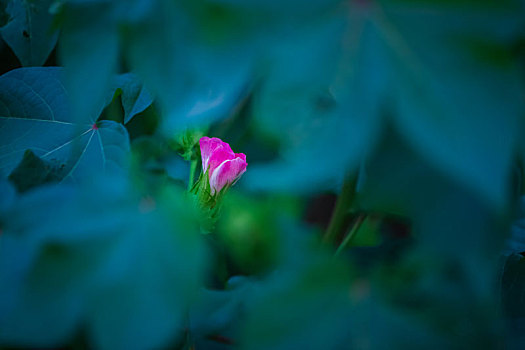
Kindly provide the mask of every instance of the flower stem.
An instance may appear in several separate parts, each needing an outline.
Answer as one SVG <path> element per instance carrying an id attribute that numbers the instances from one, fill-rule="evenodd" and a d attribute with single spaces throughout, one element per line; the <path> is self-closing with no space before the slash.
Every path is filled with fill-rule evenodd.
<path id="1" fill-rule="evenodd" d="M 327 230 L 323 238 L 323 242 L 329 243 L 335 240 L 337 236 L 339 236 L 345 228 L 345 222 L 349 214 L 350 209 L 355 197 L 355 191 L 357 180 L 357 174 L 350 174 L 345 178 L 341 192 L 337 200 L 336 205 Z"/>
<path id="2" fill-rule="evenodd" d="M 341 243 L 338 247 L 335 253 L 335 256 L 338 256 L 344 249 L 352 240 L 355 236 L 364 220 L 366 216 L 364 214 L 360 214 L 362 215 L 359 215 L 355 222 L 350 231 L 345 237 Z"/>
<path id="3" fill-rule="evenodd" d="M 191 191 L 192 187 L 193 187 L 195 174 L 197 166 L 198 160 L 191 160 L 190 165 L 190 170 L 188 184 L 188 191 Z"/>

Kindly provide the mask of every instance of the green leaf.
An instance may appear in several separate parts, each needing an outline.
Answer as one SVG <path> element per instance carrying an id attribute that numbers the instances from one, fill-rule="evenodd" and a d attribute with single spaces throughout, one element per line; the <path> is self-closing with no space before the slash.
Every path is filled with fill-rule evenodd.
<path id="1" fill-rule="evenodd" d="M 348 293 L 350 286 L 350 272 L 347 265 L 326 252 L 319 249 L 315 242 L 300 226 L 287 224 L 282 226 L 281 241 L 282 256 L 279 268 L 260 281 L 251 296 L 246 307 L 246 318 L 241 325 L 241 337 L 239 341 L 242 349 L 317 349 L 324 348 L 331 349 L 340 347 L 348 336 L 348 319 L 350 315 L 350 300 Z"/>
<path id="2" fill-rule="evenodd" d="M 349 171 L 356 170 L 367 152 L 377 142 L 381 107 L 380 98 L 385 86 L 378 77 L 382 77 L 382 68 L 377 62 L 382 53 L 375 50 L 376 42 L 372 40 L 363 40 L 363 47 L 346 45 L 342 43 L 349 35 L 347 25 L 341 16 L 332 16 L 327 19 L 303 26 L 278 45 L 273 46 L 275 52 L 271 52 L 271 68 L 260 91 L 256 91 L 254 99 L 254 113 L 257 123 L 281 141 L 279 158 L 265 164 L 252 164 L 243 181 L 251 188 L 270 190 L 274 189 L 309 193 L 323 189 L 335 189 Z M 374 68 L 365 74 L 358 69 L 362 67 Z"/>
<path id="3" fill-rule="evenodd" d="M 46 162 L 34 154 L 31 150 L 27 150 L 24 154 L 23 158 L 19 165 L 13 170 L 9 176 L 9 180 L 14 184 L 18 192 L 25 192 L 35 187 L 48 183 L 58 182 L 62 180 L 64 172 L 58 165 L 51 162 Z"/>
<path id="4" fill-rule="evenodd" d="M 255 298 L 254 305 L 250 306 L 241 341 L 242 349 L 289 349 L 310 348 L 314 349 L 325 348 L 336 348 L 348 336 L 344 330 L 346 325 L 345 321 L 349 315 L 347 291 L 349 285 L 345 277 L 346 272 L 337 263 L 314 261 L 310 267 L 294 272 L 277 272 L 262 290 Z"/>
<path id="5" fill-rule="evenodd" d="M 356 171 L 361 159 L 371 152 L 377 141 L 382 121 L 395 124 L 409 143 L 443 173 L 482 195 L 484 200 L 500 208 L 504 206 L 509 190 L 508 177 L 522 127 L 523 93 L 519 63 L 515 51 L 521 37 L 523 6 L 513 0 L 499 2 L 487 1 L 475 2 L 405 1 L 351 2 L 347 11 L 346 27 L 338 32 L 322 34 L 321 19 L 298 33 L 287 47 L 276 42 L 271 46 L 277 49 L 276 59 L 269 64 L 269 73 L 254 99 L 255 117 L 282 141 L 281 157 L 267 165 L 253 164 L 244 182 L 254 188 L 307 190 L 332 185 L 345 170 Z M 338 111 L 340 120 L 335 119 Z"/>
<path id="6" fill-rule="evenodd" d="M 496 265 L 494 260 L 498 258 L 504 241 L 506 229 L 506 222 L 500 211 L 494 210 L 493 206 L 485 201 L 480 193 L 465 186 L 457 179 L 450 178 L 417 151 L 414 147 L 408 144 L 396 130 L 388 130 L 365 166 L 366 178 L 358 194 L 359 207 L 367 211 L 387 212 L 402 215 L 410 221 L 411 233 L 416 239 L 419 249 L 427 249 L 448 258 L 461 261 L 468 265 L 473 278 L 480 279 L 476 291 L 481 293 L 490 289 L 487 284 Z"/>
<path id="7" fill-rule="evenodd" d="M 117 76 L 114 83 L 116 92 L 115 91 L 115 96 L 120 94 L 123 108 L 124 110 L 124 124 L 126 124 L 136 115 L 142 112 L 152 104 L 153 100 L 151 96 L 137 76 L 131 73 L 126 73 Z"/>
<path id="8" fill-rule="evenodd" d="M 11 206 L 0 240 L 0 344 L 27 347 L 52 347 L 63 345 L 79 332 L 85 335 L 90 347 L 101 349 L 137 349 L 166 347 L 182 333 L 187 309 L 200 287 L 206 259 L 194 215 L 181 192 L 170 189 L 155 197 L 140 197 L 123 178 L 106 178 L 88 187 L 69 187 L 65 185 L 42 187 L 21 197 Z"/>
<path id="9" fill-rule="evenodd" d="M 382 47 L 382 64 L 388 73 L 382 78 L 388 88 L 394 123 L 398 126 L 405 139 L 419 152 L 443 173 L 482 195 L 485 200 L 496 206 L 503 207 L 509 192 L 508 179 L 521 125 L 520 119 L 523 108 L 522 93 L 523 87 L 516 58 L 513 54 L 513 47 L 519 38 L 522 24 L 520 5 L 515 1 L 494 2 L 490 1 L 459 3 L 385 1 L 371 9 L 362 20 L 364 30 L 369 30 Z"/>
<path id="10" fill-rule="evenodd" d="M 11 71 L 0 77 L 0 170 L 0 175 L 7 176 L 21 160 L 25 151 L 30 148 L 36 155 L 44 160 L 50 160 L 63 166 L 66 175 L 64 179 L 75 181 L 90 177 L 94 173 L 106 170 L 115 170 L 125 164 L 129 145 L 128 133 L 123 126 L 111 121 L 102 121 L 95 124 L 95 119 L 82 123 L 75 121 L 70 112 L 66 91 L 61 81 L 61 69 L 53 67 L 47 68 L 24 68 Z"/>
<path id="11" fill-rule="evenodd" d="M 191 338 L 195 343 L 195 348 L 216 349 L 225 349 L 230 348 L 237 343 L 239 332 L 239 327 L 243 322 L 246 316 L 245 311 L 246 307 L 250 304 L 254 293 L 258 290 L 260 283 L 249 278 L 238 276 L 234 276 L 228 281 L 227 290 L 213 290 L 203 289 L 199 294 L 198 300 L 190 310 L 190 326 Z"/>
<path id="12" fill-rule="evenodd" d="M 206 42 L 199 36 L 200 24 L 185 7 L 195 6 L 199 9 L 210 5 L 204 4 L 191 5 L 164 1 L 156 1 L 147 16 L 139 21 L 128 26 L 124 37 L 125 53 L 134 72 L 140 75 L 149 91 L 157 97 L 165 116 L 161 124 L 161 130 L 168 136 L 187 127 L 193 127 L 214 121 L 229 115 L 240 99 L 244 96 L 251 62 L 244 58 L 248 55 L 232 46 L 217 47 Z M 240 59 L 232 59 L 231 52 L 239 52 Z"/>
<path id="13" fill-rule="evenodd" d="M 50 8 L 54 1 L 50 0 L 31 1 L 11 0 L 7 6 L 6 13 L 11 19 L 5 26 L 0 29 L 0 33 L 5 42 L 9 45 L 23 66 L 40 66 L 44 64 L 56 44 L 58 37 L 58 32 L 51 28 L 53 17 Z"/>
<path id="14" fill-rule="evenodd" d="M 425 247 L 415 246 L 412 250 L 395 261 L 386 262 L 381 269 L 381 273 L 376 275 L 372 296 L 379 294 L 383 304 L 396 313 L 395 317 L 406 319 L 413 330 L 406 333 L 396 329 L 389 336 L 399 341 L 406 341 L 406 334 L 419 334 L 416 329 L 421 328 L 437 339 L 426 339 L 426 343 L 433 344 L 437 341 L 443 345 L 436 348 L 495 348 L 501 341 L 502 327 L 499 307 L 500 303 L 494 283 L 496 275 L 492 269 L 486 269 L 487 265 L 485 261 L 478 260 L 476 266 L 469 266 L 458 258 L 452 258 L 438 251 L 433 252 Z M 491 286 L 478 285 L 479 276 L 485 277 L 482 282 Z M 397 344 L 396 348 L 406 348 Z M 422 346 L 415 346 L 416 350 Z"/>
<path id="15" fill-rule="evenodd" d="M 68 92 L 71 103 L 71 112 L 77 122 L 97 119 L 105 105 L 106 96 L 112 95 L 111 86 L 113 75 L 116 71 L 118 60 L 118 47 L 119 43 L 117 29 L 117 24 L 114 14 L 112 1 L 102 0 L 104 1 L 69 1 L 64 4 L 64 19 L 59 46 L 59 56 L 61 64 L 65 67 L 64 82 Z"/>

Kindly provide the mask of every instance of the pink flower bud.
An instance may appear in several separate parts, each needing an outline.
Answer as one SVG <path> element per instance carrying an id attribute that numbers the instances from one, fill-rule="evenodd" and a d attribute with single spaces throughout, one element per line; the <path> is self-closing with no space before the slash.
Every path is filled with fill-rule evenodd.
<path id="1" fill-rule="evenodd" d="M 203 173 L 207 173 L 208 178 L 212 195 L 221 190 L 225 186 L 235 183 L 246 170 L 247 165 L 245 153 L 234 153 L 228 143 L 224 142 L 218 138 L 202 137 L 199 141 L 201 152 Z"/>

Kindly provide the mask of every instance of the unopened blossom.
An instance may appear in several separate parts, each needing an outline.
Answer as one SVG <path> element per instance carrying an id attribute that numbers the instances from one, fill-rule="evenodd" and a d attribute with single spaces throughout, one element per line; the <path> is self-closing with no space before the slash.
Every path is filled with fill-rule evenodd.
<path id="1" fill-rule="evenodd" d="M 246 170 L 247 164 L 246 159 L 246 155 L 242 153 L 234 153 L 229 144 L 217 138 L 202 137 L 199 141 L 202 159 L 202 170 L 209 182 L 210 186 L 210 190 L 212 195 L 221 191 L 225 186 L 234 184 Z"/>

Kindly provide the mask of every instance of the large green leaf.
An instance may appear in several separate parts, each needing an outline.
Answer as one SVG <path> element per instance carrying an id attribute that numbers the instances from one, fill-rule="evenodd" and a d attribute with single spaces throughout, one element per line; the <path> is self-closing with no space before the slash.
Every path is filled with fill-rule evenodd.
<path id="1" fill-rule="evenodd" d="M 506 201 L 509 191 L 508 180 L 514 152 L 521 127 L 520 116 L 523 110 L 522 92 L 523 88 L 520 80 L 519 67 L 513 54 L 513 47 L 519 38 L 523 18 L 521 9 L 516 1 L 446 2 L 413 1 L 384 1 L 368 8 L 361 20 L 383 46 L 383 65 L 388 71 L 383 78 L 387 85 L 392 104 L 394 121 L 408 142 L 427 159 L 444 173 L 460 182 L 466 187 L 478 192 L 491 204 L 502 206 Z"/>
<path id="2" fill-rule="evenodd" d="M 335 176 L 345 170 L 357 170 L 359 158 L 371 152 L 378 138 L 378 121 L 397 125 L 403 136 L 426 159 L 448 176 L 459 181 L 466 187 L 480 193 L 486 202 L 502 207 L 509 192 L 508 177 L 522 124 L 520 119 L 523 109 L 521 76 L 514 47 L 519 43 L 523 19 L 523 10 L 516 1 L 447 2 L 433 1 L 393 1 L 363 2 L 350 2 L 346 30 L 323 36 L 319 26 L 303 30 L 308 36 L 297 35 L 288 48 L 273 44 L 281 58 L 270 64 L 270 73 L 255 100 L 255 114 L 259 122 L 267 122 L 267 129 L 282 139 L 281 158 L 264 168 L 252 163 L 252 173 L 247 173 L 245 183 L 257 188 L 304 189 L 332 184 Z M 341 120 L 334 123 L 333 118 L 322 106 L 329 106 L 341 115 Z"/>
<path id="3" fill-rule="evenodd" d="M 59 52 L 60 64 L 65 67 L 64 78 L 64 83 L 68 91 L 71 107 L 71 112 L 77 122 L 98 118 L 102 110 L 107 96 L 110 92 L 113 76 L 116 72 L 118 59 L 118 41 L 117 24 L 113 15 L 113 1 L 102 0 L 104 1 L 69 1 L 64 4 L 62 30 L 59 46 Z"/>
<path id="4" fill-rule="evenodd" d="M 160 0 L 154 2 L 147 16 L 129 26 L 124 38 L 126 55 L 132 68 L 139 74 L 150 91 L 157 97 L 164 112 L 161 128 L 167 135 L 191 125 L 206 123 L 228 116 L 245 92 L 251 63 L 248 58 L 250 53 L 235 46 L 226 44 L 222 46 L 213 45 L 203 39 L 201 31 L 207 25 L 199 22 L 199 15 L 212 5 L 201 3 L 184 4 Z M 220 12 L 220 5 L 217 12 L 218 22 L 231 20 L 227 13 Z M 233 53 L 239 56 L 233 58 Z"/>
<path id="5" fill-rule="evenodd" d="M 2 208 L 3 230 L 0 241 L 0 344 L 5 345 L 39 347 L 51 347 L 67 343 L 79 332 L 85 335 L 90 347 L 100 349 L 140 349 L 165 347 L 182 333 L 188 304 L 200 287 L 205 258 L 195 217 L 180 191 L 166 190 L 156 197 L 143 197 L 137 194 L 124 178 L 106 178 L 86 187 L 71 187 L 64 184 L 40 188 L 18 198 L 8 209 Z"/>
<path id="6" fill-rule="evenodd" d="M 158 98 L 164 114 L 162 129 L 168 134 L 190 125 L 206 123 L 228 116 L 245 95 L 248 87 L 252 85 L 251 78 L 256 77 L 265 70 L 268 55 L 266 48 L 282 38 L 298 23 L 306 23 L 320 12 L 328 12 L 339 1 L 315 2 L 298 10 L 294 2 L 251 3 L 247 4 L 235 2 L 200 2 L 188 1 L 174 2 L 163 0 L 149 1 L 135 0 L 131 1 L 71 1 L 66 4 L 66 19 L 61 40 L 61 56 L 65 67 L 76 67 L 70 70 L 68 81 L 71 86 L 89 85 L 103 89 L 107 83 L 104 79 L 114 64 L 116 50 L 121 43 L 126 64 L 142 78 L 150 91 Z M 99 91 L 91 87 L 87 96 L 76 94 L 72 97 L 75 103 L 79 102 L 79 113 L 89 108 L 87 101 L 96 97 Z M 121 28 L 119 41 L 116 36 L 117 25 Z"/>
<path id="7" fill-rule="evenodd" d="M 308 230 L 290 220 L 283 220 L 279 226 L 280 240 L 278 245 L 280 253 L 278 268 L 257 282 L 243 285 L 251 285 L 251 293 L 243 297 L 246 313 L 239 325 L 240 333 L 239 345 L 243 349 L 314 349 L 323 348 L 332 349 L 340 347 L 348 337 L 351 301 L 348 293 L 351 286 L 351 271 L 343 261 L 334 259 L 332 255 L 317 246 L 313 236 L 309 235 Z"/>
<path id="8" fill-rule="evenodd" d="M 365 41 L 363 47 L 353 46 L 348 50 L 343 50 L 342 42 L 349 34 L 348 24 L 339 15 L 300 28 L 280 44 L 275 44 L 271 53 L 271 66 L 262 86 L 254 98 L 254 115 L 258 124 L 280 140 L 280 157 L 269 163 L 252 165 L 244 181 L 250 188 L 260 189 L 297 190 L 306 193 L 323 189 L 335 189 L 347 172 L 356 170 L 364 156 L 376 141 L 379 127 L 381 104 L 380 98 L 385 85 L 377 80 L 382 74 L 381 67 L 376 64 L 381 53 L 376 50 L 377 43 L 373 40 Z M 371 68 L 366 74 L 359 69 Z"/>
<path id="9" fill-rule="evenodd" d="M 40 66 L 44 64 L 56 44 L 59 33 L 51 28 L 53 17 L 50 8 L 54 1 L 50 0 L 30 1 L 12 0 L 8 3 L 6 11 L 10 18 L 10 20 L 5 26 L 0 29 L 0 33 L 5 42 L 9 45 L 20 61 L 23 66 Z"/>
<path id="10" fill-rule="evenodd" d="M 362 209 L 373 212 L 388 212 L 402 215 L 408 219 L 419 248 L 437 252 L 445 259 L 457 260 L 468 265 L 468 269 L 473 278 L 479 278 L 480 285 L 476 286 L 476 291 L 481 293 L 490 289 L 486 283 L 493 277 L 494 270 L 505 238 L 506 219 L 488 203 L 482 200 L 483 196 L 478 192 L 463 185 L 458 179 L 450 178 L 404 140 L 397 130 L 393 129 L 385 132 L 383 138 L 365 166 L 366 177 L 358 193 L 357 205 Z"/>
<path id="11" fill-rule="evenodd" d="M 310 261 L 303 266 L 288 266 L 277 271 L 261 285 L 252 298 L 252 303 L 247 307 L 248 311 L 247 318 L 242 327 L 241 349 L 317 349 L 321 348 L 334 349 L 341 345 L 348 336 L 349 304 L 348 291 L 350 287 L 348 272 L 340 262 L 336 262 L 327 257 L 321 257 L 311 254 Z"/>
<path id="12" fill-rule="evenodd" d="M 61 80 L 61 68 L 49 68 L 24 68 L 11 71 L 0 77 L 0 175 L 7 176 L 19 162 L 27 149 L 31 149 L 35 154 L 45 160 L 54 160 L 66 170 L 65 179 L 76 181 L 85 178 L 98 171 L 117 168 L 125 163 L 129 144 L 127 132 L 122 125 L 109 121 L 96 122 L 96 118 L 77 123 L 70 113 L 68 97 Z"/>

